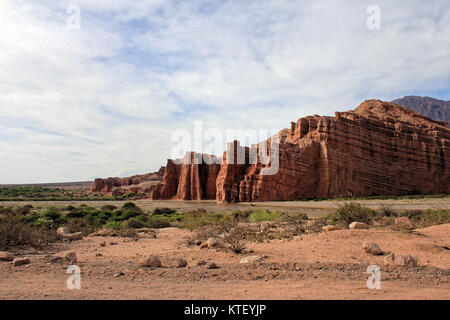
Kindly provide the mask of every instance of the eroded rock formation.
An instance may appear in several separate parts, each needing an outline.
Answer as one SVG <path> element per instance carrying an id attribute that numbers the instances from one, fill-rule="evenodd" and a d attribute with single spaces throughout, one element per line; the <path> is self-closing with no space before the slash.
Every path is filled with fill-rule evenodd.
<path id="1" fill-rule="evenodd" d="M 276 138 L 250 147 L 241 147 L 237 141 L 230 144 L 223 156 L 222 163 L 182 164 L 168 160 L 162 183 L 154 187 L 152 199 L 196 200 L 203 199 L 216 199 L 219 203 L 249 201 L 295 200 L 303 198 L 323 198 L 353 196 L 386 195 L 399 195 L 415 193 L 450 193 L 450 151 L 449 147 L 450 131 L 447 123 L 432 120 L 405 107 L 376 100 L 368 100 L 352 111 L 335 113 L 335 117 L 323 116 L 312 116 L 301 118 L 288 129 L 281 130 Z M 271 143 L 279 139 L 279 168 L 276 174 L 266 175 L 260 173 L 274 164 L 261 161 L 262 157 L 253 157 L 263 149 L 271 155 Z M 186 156 L 192 160 L 210 156 L 191 153 Z"/>
<path id="2" fill-rule="evenodd" d="M 184 200 L 192 200 L 215 199 L 216 195 L 216 180 L 220 167 L 220 162 L 215 156 L 190 152 L 181 160 L 168 160 L 162 183 L 154 187 L 151 198 L 155 200 L 157 199 Z"/>
<path id="3" fill-rule="evenodd" d="M 165 167 L 161 167 L 157 172 L 150 173 L 142 175 L 135 175 L 130 177 L 122 178 L 114 177 L 110 177 L 105 179 L 99 178 L 95 179 L 92 187 L 91 192 L 104 194 L 105 195 L 110 195 L 117 196 L 126 194 L 131 192 L 137 194 L 151 194 L 153 186 L 161 182 L 165 171 Z"/>

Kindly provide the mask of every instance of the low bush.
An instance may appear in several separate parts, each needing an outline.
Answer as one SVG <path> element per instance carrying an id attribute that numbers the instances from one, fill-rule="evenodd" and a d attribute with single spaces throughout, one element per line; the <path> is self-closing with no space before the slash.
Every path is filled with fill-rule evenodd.
<path id="1" fill-rule="evenodd" d="M 330 224 L 335 224 L 339 225 L 346 226 L 355 221 L 370 224 L 377 216 L 377 212 L 367 207 L 364 207 L 360 204 L 356 202 L 346 202 L 333 213 L 329 214 L 327 217 Z"/>
<path id="2" fill-rule="evenodd" d="M 277 212 L 272 212 L 268 210 L 254 210 L 248 217 L 248 222 L 255 222 L 270 221 L 274 221 L 279 219 L 281 215 L 281 213 Z"/>
<path id="3" fill-rule="evenodd" d="M 0 249 L 8 249 L 17 246 L 31 246 L 36 248 L 40 248 L 49 243 L 56 241 L 56 231 L 47 225 L 42 224 L 38 226 L 33 222 L 24 221 L 23 216 L 11 209 L 3 211 L 0 215 Z"/>
<path id="4" fill-rule="evenodd" d="M 171 215 L 177 212 L 176 211 L 176 210 L 169 208 L 165 207 L 167 208 L 155 208 L 152 213 L 154 215 Z"/>

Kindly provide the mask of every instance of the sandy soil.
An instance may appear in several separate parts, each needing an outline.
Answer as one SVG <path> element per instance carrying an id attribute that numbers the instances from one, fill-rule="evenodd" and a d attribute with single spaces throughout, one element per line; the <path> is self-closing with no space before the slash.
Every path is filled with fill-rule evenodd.
<path id="1" fill-rule="evenodd" d="M 251 254 L 238 255 L 218 249 L 201 249 L 196 246 L 189 246 L 184 239 L 190 235 L 189 231 L 174 228 L 162 229 L 156 239 L 143 237 L 136 241 L 129 238 L 107 237 L 88 237 L 82 240 L 69 243 L 60 243 L 45 252 L 23 250 L 14 254 L 30 257 L 32 264 L 14 267 L 11 263 L 0 262 L 0 299 L 7 299 L 450 299 L 450 224 L 426 228 L 409 233 L 386 230 L 344 230 L 297 237 L 291 240 L 274 240 L 263 243 L 249 243 L 246 248 L 253 255 L 267 256 L 263 264 L 246 265 L 238 263 L 242 257 Z M 374 241 L 385 251 L 415 255 L 419 261 L 419 267 L 383 267 L 383 256 L 373 256 L 364 252 L 361 247 L 364 241 Z M 77 264 L 81 270 L 81 290 L 68 290 L 66 284 L 68 263 L 53 261 L 52 256 L 66 250 L 75 250 L 79 256 Z M 369 290 L 366 286 L 368 264 L 381 266 L 381 290 Z M 153 253 L 161 258 L 162 268 L 155 269 L 139 266 L 140 256 Z M 202 260 L 215 262 L 220 268 L 209 270 L 196 264 Z M 189 262 L 187 268 L 176 268 L 176 258 L 183 258 Z M 106 241 L 106 247 L 100 246 L 101 241 Z"/>

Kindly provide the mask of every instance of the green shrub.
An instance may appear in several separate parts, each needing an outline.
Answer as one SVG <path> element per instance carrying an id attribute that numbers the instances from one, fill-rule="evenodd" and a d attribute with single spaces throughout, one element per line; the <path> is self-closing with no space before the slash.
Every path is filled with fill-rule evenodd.
<path id="1" fill-rule="evenodd" d="M 126 223 L 126 225 L 129 229 L 130 228 L 136 229 L 145 227 L 145 224 L 142 222 L 134 218 L 131 218 L 133 219 L 129 219 Z"/>
<path id="2" fill-rule="evenodd" d="M 327 216 L 329 223 L 347 226 L 351 223 L 356 221 L 365 223 L 369 224 L 373 220 L 375 219 L 377 215 L 376 211 L 366 207 L 361 206 L 361 204 L 354 202 L 349 202 L 338 208 L 336 212 L 332 213 Z"/>
<path id="3" fill-rule="evenodd" d="M 20 217 L 20 219 L 22 222 L 29 223 L 34 223 L 40 216 L 39 214 L 35 212 L 30 212 L 32 213 L 29 213 Z"/>
<path id="4" fill-rule="evenodd" d="M 272 212 L 268 210 L 259 210 L 259 209 L 252 212 L 248 217 L 248 221 L 250 222 L 254 222 L 273 221 L 277 220 L 281 217 L 279 212 Z"/>
<path id="5" fill-rule="evenodd" d="M 172 209 L 165 207 L 167 208 L 155 208 L 152 213 L 154 215 L 170 215 L 176 213 L 176 210 Z"/>
<path id="6" fill-rule="evenodd" d="M 105 228 L 109 229 L 113 229 L 118 230 L 121 228 L 122 223 L 123 222 L 110 220 L 106 223 Z"/>
<path id="7" fill-rule="evenodd" d="M 169 221 L 165 220 L 153 219 L 155 220 L 151 220 L 147 223 L 147 227 L 156 229 L 165 228 L 171 227 L 171 223 Z"/>
<path id="8" fill-rule="evenodd" d="M 140 209 L 132 202 L 127 202 L 121 207 L 124 209 Z"/>
<path id="9" fill-rule="evenodd" d="M 39 218 L 35 220 L 34 224 L 36 227 L 40 227 L 51 228 L 55 225 L 54 221 L 49 218 L 43 217 L 39 217 Z"/>
<path id="10" fill-rule="evenodd" d="M 109 211 L 111 212 L 115 210 L 116 208 L 117 210 L 117 207 L 113 205 L 104 205 L 99 209 L 102 211 Z"/>
<path id="11" fill-rule="evenodd" d="M 0 249 L 8 249 L 17 246 L 34 246 L 32 247 L 40 248 L 48 243 L 56 241 L 56 232 L 51 229 L 42 227 L 38 228 L 32 225 L 32 223 L 24 222 L 18 214 L 12 210 L 4 211 L 0 214 Z"/>

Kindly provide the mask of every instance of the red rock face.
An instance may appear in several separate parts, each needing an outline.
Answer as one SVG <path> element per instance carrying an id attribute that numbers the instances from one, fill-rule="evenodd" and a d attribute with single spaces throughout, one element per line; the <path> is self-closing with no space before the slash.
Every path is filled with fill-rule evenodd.
<path id="1" fill-rule="evenodd" d="M 152 191 L 152 185 L 159 183 L 162 180 L 165 169 L 165 167 L 161 167 L 159 171 L 142 175 L 137 175 L 129 177 L 124 178 L 112 177 L 104 179 L 100 178 L 95 179 L 94 183 L 92 187 L 91 192 L 96 193 L 100 193 L 106 195 L 113 195 L 113 196 L 126 194 L 132 192 L 137 194 L 141 193 L 150 194 Z"/>
<path id="2" fill-rule="evenodd" d="M 321 117 L 317 116 L 302 118 L 292 125 L 290 130 L 280 131 L 280 153 L 279 172 L 274 175 L 259 175 L 261 164 L 251 164 L 246 167 L 223 164 L 219 173 L 217 184 L 217 202 L 252 201 L 295 200 L 302 198 L 322 198 L 352 196 L 385 195 L 398 195 L 414 193 L 450 193 L 449 177 L 450 153 L 449 147 L 450 131 L 445 123 L 431 120 L 404 107 L 371 99 L 361 104 L 356 110 L 342 113 L 336 113 L 336 117 Z"/>
<path id="3" fill-rule="evenodd" d="M 251 147 L 241 147 L 237 141 L 230 144 L 223 156 L 222 164 L 212 164 L 178 163 L 168 160 L 162 183 L 152 188 L 152 199 L 196 200 L 205 199 L 215 199 L 220 203 L 247 201 L 295 200 L 303 198 L 323 198 L 378 195 L 401 195 L 415 193 L 450 193 L 450 129 L 446 123 L 432 120 L 420 114 L 401 106 L 376 100 L 364 101 L 356 110 L 345 112 L 336 112 L 335 117 L 315 116 L 301 118 L 288 129 L 281 130 L 277 136 L 279 141 L 279 170 L 274 175 L 262 175 L 262 171 L 271 167 L 273 163 L 266 163 L 259 158 L 253 162 L 254 151 L 269 150 L 275 138 Z M 189 153 L 185 159 L 204 159 L 212 156 Z"/>
<path id="4" fill-rule="evenodd" d="M 216 180 L 220 167 L 220 165 L 215 157 L 210 155 L 202 154 L 191 152 L 186 155 L 182 160 L 175 161 L 170 159 L 168 161 L 162 183 L 155 186 L 151 198 L 155 200 L 192 200 L 215 199 L 216 191 Z"/>

